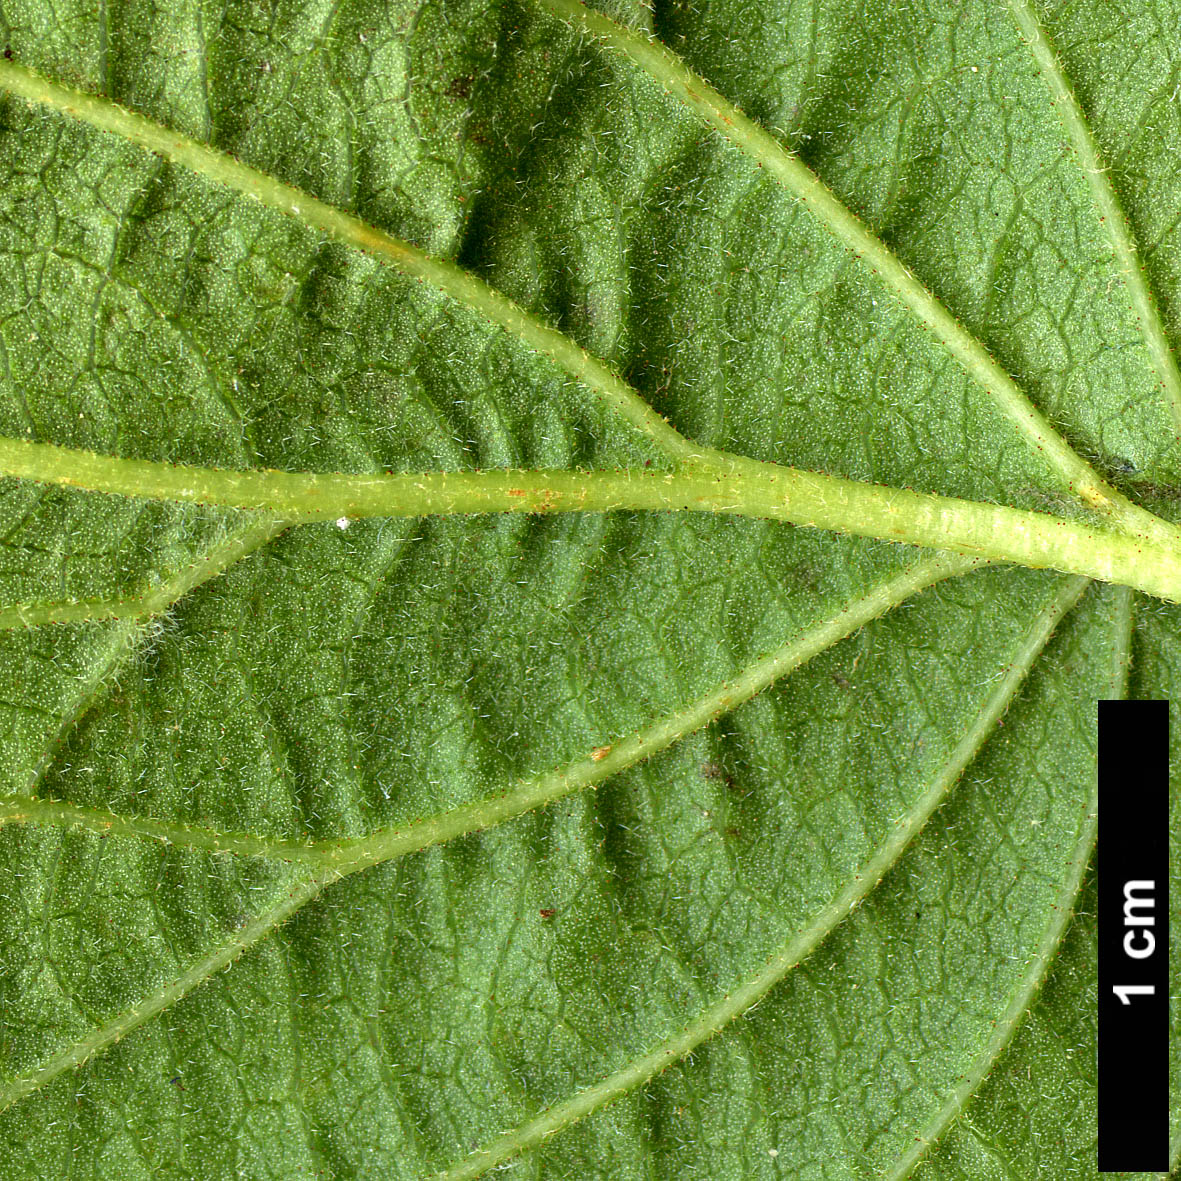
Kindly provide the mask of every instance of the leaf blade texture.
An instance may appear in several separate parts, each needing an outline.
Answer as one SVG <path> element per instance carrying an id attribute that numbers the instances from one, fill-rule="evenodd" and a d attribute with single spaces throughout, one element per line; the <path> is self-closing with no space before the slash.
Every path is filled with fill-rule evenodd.
<path id="1" fill-rule="evenodd" d="M 1176 371 L 1181 44 L 1169 6 L 801 3 L 616 5 L 356 3 L 139 7 L 4 4 L 0 113 L 0 860 L 0 1159 L 4 1176 L 517 1177 L 1081 1177 L 1093 1174 L 1094 700 L 1177 694 L 1178 599 Z"/>

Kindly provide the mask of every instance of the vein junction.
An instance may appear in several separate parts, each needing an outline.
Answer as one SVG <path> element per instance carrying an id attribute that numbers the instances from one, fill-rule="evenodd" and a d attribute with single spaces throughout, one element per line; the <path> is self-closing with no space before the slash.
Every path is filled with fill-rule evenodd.
<path id="1" fill-rule="evenodd" d="M 128 817 L 54 800 L 22 797 L 0 805 L 0 823 L 37 823 L 84 829 L 101 834 L 148 838 L 223 854 L 254 856 L 306 865 L 341 877 L 493 825 L 546 805 L 583 788 L 592 787 L 673 745 L 676 741 L 750 699 L 821 652 L 929 586 L 987 564 L 971 558 L 940 556 L 924 558 L 898 575 L 882 583 L 712 691 L 633 734 L 552 772 L 518 783 L 505 792 L 407 826 L 354 839 L 307 842 L 250 834 L 230 833 L 153 818 Z"/>
<path id="2" fill-rule="evenodd" d="M 473 275 L 448 261 L 437 259 L 347 213 L 209 147 L 121 107 L 106 98 L 69 89 L 12 62 L 0 61 L 0 86 L 18 96 L 117 135 L 252 198 L 354 248 L 377 255 L 407 274 L 424 280 L 550 358 L 588 388 L 678 464 L 731 474 L 749 473 L 753 467 L 772 467 L 697 444 L 681 435 L 607 365 Z M 906 306 L 929 326 L 970 375 L 987 390 L 1029 444 L 1050 458 L 1072 495 L 1128 533 L 1167 548 L 1177 546 L 1181 532 L 1112 489 L 1067 444 L 985 349 L 879 240 L 830 192 L 810 169 L 693 72 L 671 51 L 584 7 L 578 0 L 539 0 L 552 11 L 622 50 L 711 126 L 715 127 L 795 193 L 848 248 L 867 261 Z M 17 440 L 6 440 L 0 462 L 7 473 L 34 479 L 45 478 L 12 466 Z M 80 478 L 68 481 L 84 487 L 105 487 Z M 1049 562 L 1068 572 L 1090 573 L 1083 569 Z M 274 500 L 258 506 L 275 509 Z"/>
<path id="3" fill-rule="evenodd" d="M 353 840 L 303 843 L 247 834 L 233 834 L 147 818 L 127 818 L 54 800 L 14 799 L 0 807 L 0 823 L 29 823 L 81 828 L 95 833 L 155 839 L 224 854 L 255 856 L 306 865 L 311 875 L 297 882 L 279 902 L 253 919 L 229 940 L 189 966 L 176 981 L 53 1056 L 41 1068 L 0 1088 L 0 1110 L 27 1096 L 69 1068 L 75 1067 L 181 998 L 283 922 L 330 883 L 373 866 L 506 821 L 602 781 L 673 745 L 676 741 L 746 701 L 812 657 L 935 582 L 967 572 L 981 564 L 968 558 L 935 557 L 923 560 L 878 586 L 715 690 L 632 735 L 553 772 L 519 784 L 501 796 L 487 798 L 400 829 Z"/>
<path id="4" fill-rule="evenodd" d="M 680 435 L 604 364 L 476 278 L 238 162 L 101 99 L 62 88 L 10 62 L 0 62 L 0 86 L 138 144 L 428 281 L 553 359 L 658 445 L 677 466 L 670 473 L 554 472 L 433 473 L 380 477 L 186 469 L 76 452 L 46 444 L 0 439 L 0 467 L 7 475 L 112 493 L 233 505 L 270 513 L 252 535 L 259 545 L 293 522 L 345 516 L 512 511 L 606 511 L 613 508 L 684 509 L 742 514 L 962 551 L 962 557 L 931 557 L 710 695 L 593 757 L 407 829 L 346 842 L 297 843 L 243 834 L 226 834 L 148 819 L 122 818 L 56 801 L 20 799 L 0 807 L 0 822 L 46 823 L 162 840 L 223 852 L 292 860 L 315 871 L 232 939 L 189 966 L 180 978 L 0 1091 L 0 1108 L 21 1099 L 176 1002 L 342 876 L 502 821 L 596 783 L 672 744 L 927 584 L 997 558 L 1116 581 L 1181 602 L 1181 571 L 1176 530 L 1111 490 L 1065 443 L 985 350 L 809 170 L 665 49 L 568 0 L 542 0 L 549 8 L 610 41 L 795 191 L 848 247 L 868 262 L 996 400 L 1027 440 L 1048 453 L 1074 494 L 1120 527 L 1116 533 L 1040 514 L 883 488 L 761 464 L 698 446 Z M 446 1176 L 475 1177 L 648 1079 L 753 1005 L 823 939 L 901 853 L 977 749 L 1083 584 L 1076 579 L 1035 622 L 1025 647 L 944 770 L 865 868 L 759 975 L 628 1067 L 497 1140 Z M 32 604 L 0 610 L 0 627 L 156 613 L 249 550 L 240 548 L 138 601 L 98 604 Z"/>
<path id="5" fill-rule="evenodd" d="M 806 164 L 692 70 L 660 41 L 636 32 L 574 0 L 536 0 L 542 6 L 625 55 L 703 122 L 721 135 L 781 183 L 857 258 L 864 261 L 905 307 L 928 328 L 986 392 L 1030 446 L 1045 455 L 1067 483 L 1072 493 L 1094 510 L 1135 532 L 1175 546 L 1181 536 L 1172 526 L 1144 510 L 1108 484 L 1069 445 L 975 336 L 962 327 L 945 305 L 924 286 L 886 244 L 857 218 Z M 1150 338 L 1150 351 L 1158 358 L 1159 346 Z"/>
<path id="6" fill-rule="evenodd" d="M 801 930 L 771 956 L 765 967 L 694 1017 L 683 1029 L 614 1073 L 501 1136 L 439 1176 L 438 1181 L 470 1181 L 535 1146 L 543 1140 L 649 1080 L 665 1068 L 680 1060 L 759 1002 L 783 978 L 818 947 L 855 906 L 870 893 L 937 808 L 981 746 L 1027 676 L 1030 668 L 1062 618 L 1077 602 L 1087 584 L 1083 578 L 1066 581 L 1049 605 L 1038 614 L 1013 662 L 945 764 L 862 868 Z"/>

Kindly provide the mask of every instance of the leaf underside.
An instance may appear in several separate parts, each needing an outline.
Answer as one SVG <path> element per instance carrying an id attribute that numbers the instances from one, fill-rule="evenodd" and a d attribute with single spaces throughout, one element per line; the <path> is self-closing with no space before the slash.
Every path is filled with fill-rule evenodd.
<path id="1" fill-rule="evenodd" d="M 700 511 L 466 514 L 317 521 L 69 487 L 66 465 L 40 479 L 0 479 L 0 1176 L 7 1177 L 508 1177 L 1076 1178 L 1094 1175 L 1095 699 L 1181 696 L 1181 608 L 1118 585 L 768 520 Z M 693 449 L 1077 520 L 1091 517 L 1051 445 L 1039 450 L 970 360 L 994 365 L 1113 494 L 1172 522 L 1181 473 L 1172 342 L 1181 335 L 1181 27 L 1170 3 L 720 1 L 603 7 L 637 35 L 596 43 L 566 0 L 108 5 L 3 1 L 0 20 L 0 436 L 170 467 L 322 473 L 677 470 Z M 967 335 L 968 362 L 744 140 L 719 134 L 643 55 L 649 33 L 808 166 Z M 158 129 L 160 152 L 105 124 L 124 108 Z M 408 244 L 425 271 L 361 240 L 371 227 Z M 19 97 L 25 70 L 59 85 L 47 99 Z"/>

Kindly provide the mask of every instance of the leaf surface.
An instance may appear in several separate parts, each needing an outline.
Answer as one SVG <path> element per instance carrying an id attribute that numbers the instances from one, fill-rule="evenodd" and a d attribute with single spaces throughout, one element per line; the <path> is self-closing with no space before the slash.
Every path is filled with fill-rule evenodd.
<path id="1" fill-rule="evenodd" d="M 1180 598 L 1177 305 L 1181 42 L 1169 4 L 854 4 L 837 0 L 581 7 L 573 1 L 75 6 L 21 0 L 0 15 L 0 900 L 0 1172 L 6 1177 L 524 1177 L 1075 1178 L 1094 1174 L 1093 891 L 1095 699 L 1181 694 Z"/>

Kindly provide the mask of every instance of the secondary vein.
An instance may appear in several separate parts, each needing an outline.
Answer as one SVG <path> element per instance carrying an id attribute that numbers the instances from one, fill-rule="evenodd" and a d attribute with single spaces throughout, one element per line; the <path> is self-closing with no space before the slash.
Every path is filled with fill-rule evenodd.
<path id="1" fill-rule="evenodd" d="M 169 580 L 137 597 L 105 600 L 72 600 L 18 604 L 0 608 L 0 629 L 80 622 L 144 619 L 162 613 L 198 586 L 220 574 L 231 565 L 273 539 L 290 526 L 291 522 L 268 517 L 250 524 L 242 530 L 228 535 L 224 542 L 175 574 Z"/>
<path id="2" fill-rule="evenodd" d="M 253 919 L 234 938 L 197 960 L 175 980 L 57 1054 L 37 1070 L 0 1088 L 0 1110 L 22 1099 L 67 1070 L 77 1066 L 186 995 L 293 914 L 330 883 L 380 863 L 503 822 L 602 781 L 674 744 L 678 739 L 745 702 L 779 678 L 912 595 L 942 579 L 964 573 L 981 563 L 943 557 L 926 559 L 870 590 L 866 595 L 750 667 L 718 689 L 630 737 L 603 748 L 559 771 L 524 782 L 502 796 L 484 799 L 407 827 L 354 840 L 303 845 L 243 834 L 230 834 L 149 819 L 125 818 L 52 800 L 15 800 L 0 808 L 0 826 L 7 822 L 44 822 L 77 826 L 102 833 L 149 837 L 225 853 L 235 853 L 306 862 L 316 870 L 271 909 Z"/>
<path id="3" fill-rule="evenodd" d="M 877 885 L 943 800 L 982 745 L 1014 696 L 1057 625 L 1078 600 L 1088 582 L 1084 579 L 1069 579 L 1036 618 L 1013 661 L 943 767 L 856 875 L 793 937 L 771 957 L 764 968 L 703 1011 L 682 1030 L 612 1074 L 500 1136 L 438 1176 L 436 1181 L 471 1181 L 650 1080 L 661 1071 L 680 1060 L 762 1000 L 768 992 L 817 947 Z"/>
<path id="4" fill-rule="evenodd" d="M 881 1181 L 905 1181 L 964 1108 L 1009 1045 L 1044 982 L 1064 936 L 1094 848 L 1098 809 L 1097 778 L 1089 794 L 1078 836 L 1065 875 L 1051 907 L 1049 920 L 1025 973 L 978 1055 L 973 1059 L 958 1084 L 923 1129 L 883 1176 Z M 1121 588 L 1117 602 L 1117 636 L 1113 646 L 1110 695 L 1115 699 L 1126 696 L 1132 629 L 1132 594 Z"/>
<path id="5" fill-rule="evenodd" d="M 92 704 L 101 697 L 103 691 L 124 661 L 133 653 L 137 642 L 143 634 L 143 627 L 132 620 L 120 620 L 100 638 L 82 677 L 78 678 L 73 696 L 59 708 L 55 729 L 47 737 L 45 748 L 38 762 L 28 770 L 25 781 L 16 788 L 18 797 L 31 797 L 56 752 Z"/>
<path id="6" fill-rule="evenodd" d="M 0 60 L 0 88 L 127 140 L 278 211 L 338 241 L 382 259 L 405 274 L 423 280 L 498 325 L 556 363 L 597 394 L 608 407 L 652 440 L 669 458 L 682 459 L 700 455 L 704 450 L 677 432 L 615 372 L 561 332 L 549 326 L 474 275 L 446 260 L 438 259 L 344 211 L 303 192 L 224 153 L 130 111 L 107 98 L 67 88 L 13 62 Z"/>
<path id="7" fill-rule="evenodd" d="M 226 832 L 153 818 L 129 817 L 55 800 L 18 799 L 0 806 L 0 826 L 6 823 L 41 823 L 77 827 L 107 835 L 143 837 L 220 853 L 262 857 L 305 864 L 341 876 L 495 825 L 554 802 L 571 793 L 594 786 L 673 745 L 677 741 L 747 701 L 824 650 L 937 581 L 959 575 L 986 564 L 975 559 L 940 556 L 924 558 L 855 599 L 710 692 L 630 735 L 605 745 L 555 771 L 521 781 L 508 790 L 404 827 L 352 839 L 303 842 L 251 834 Z"/>
<path id="8" fill-rule="evenodd" d="M 88 708 L 100 695 L 122 664 L 134 651 L 145 630 L 139 615 L 113 615 L 115 623 L 102 638 L 102 646 L 66 709 L 61 713 L 58 726 L 35 767 L 31 768 L 26 782 L 20 787 L 18 803 L 27 803 L 57 750 Z M 223 537 L 194 564 L 161 589 L 175 589 L 177 599 L 203 583 L 219 575 L 234 562 L 263 545 L 287 527 L 288 522 L 268 518 L 255 520 Z M 6 609 L 0 615 L 23 610 L 19 607 Z"/>
<path id="9" fill-rule="evenodd" d="M 1179 439 L 1181 435 L 1181 373 L 1143 269 L 1128 220 L 1112 184 L 1101 153 L 1069 79 L 1048 34 L 1040 22 L 1030 0 L 1009 0 L 1015 19 L 1046 82 L 1054 105 L 1078 158 L 1101 221 L 1111 242 L 1154 368 L 1156 372 Z"/>
<path id="10" fill-rule="evenodd" d="M 1178 544 L 1179 532 L 1108 485 L 1069 445 L 975 336 L 963 328 L 944 304 L 921 283 L 889 247 L 843 204 L 810 168 L 765 129 L 748 117 L 659 40 L 636 32 L 588 8 L 578 0 L 536 0 L 554 14 L 609 44 L 646 72 L 709 127 L 716 130 L 796 196 L 856 258 L 863 259 L 897 297 L 932 332 L 990 397 L 1032 448 L 1041 453 L 1087 505 L 1129 529 L 1172 545 Z"/>
<path id="11" fill-rule="evenodd" d="M 181 999 L 219 970 L 228 966 L 247 949 L 272 931 L 318 894 L 331 878 L 331 874 L 307 878 L 296 884 L 274 905 L 253 918 L 230 939 L 193 963 L 179 976 L 75 1043 L 58 1052 L 33 1073 L 13 1080 L 0 1089 L 0 1112 L 26 1097 L 70 1069 L 78 1067 L 99 1052 L 128 1034 Z"/>

